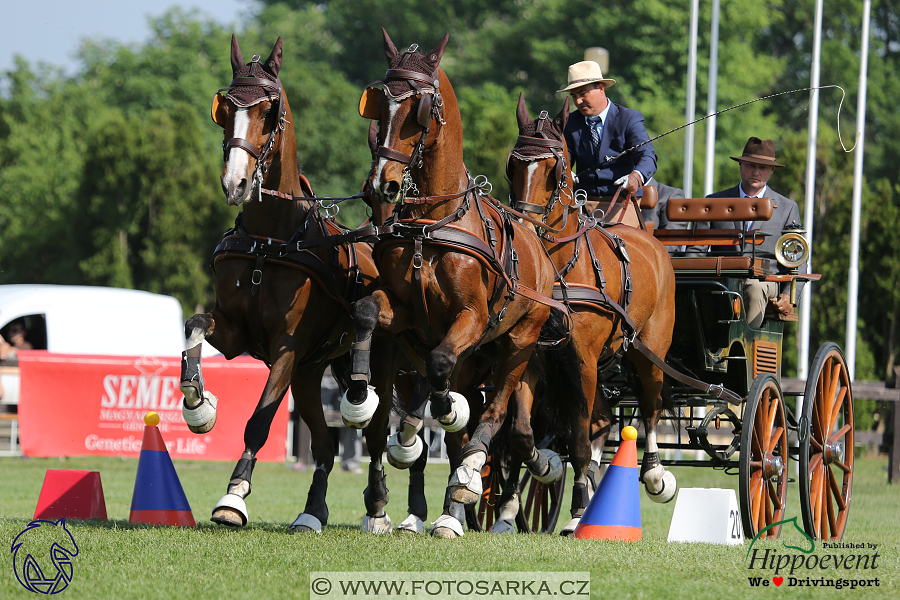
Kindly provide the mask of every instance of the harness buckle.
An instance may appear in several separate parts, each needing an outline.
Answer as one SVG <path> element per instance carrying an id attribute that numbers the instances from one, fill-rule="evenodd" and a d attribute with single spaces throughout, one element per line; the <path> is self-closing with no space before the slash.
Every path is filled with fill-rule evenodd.
<path id="1" fill-rule="evenodd" d="M 724 386 L 719 384 L 710 384 L 706 392 L 713 394 L 716 399 L 721 398 L 724 391 Z"/>
<path id="2" fill-rule="evenodd" d="M 420 253 L 414 253 L 412 261 L 413 268 L 417 269 L 421 269 L 423 264 L 423 255 Z"/>
<path id="3" fill-rule="evenodd" d="M 260 285 L 262 276 L 262 271 L 259 269 L 255 269 L 252 274 L 251 279 L 251 283 L 254 285 Z"/>
<path id="4" fill-rule="evenodd" d="M 631 329 L 630 335 L 623 330 L 623 347 L 624 351 L 628 351 L 629 347 L 633 344 L 636 337 L 636 330 Z"/>

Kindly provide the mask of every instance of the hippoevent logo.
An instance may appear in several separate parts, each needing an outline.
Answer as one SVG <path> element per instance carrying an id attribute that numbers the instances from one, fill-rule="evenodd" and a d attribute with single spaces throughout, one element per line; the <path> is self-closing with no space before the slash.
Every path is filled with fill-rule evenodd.
<path id="1" fill-rule="evenodd" d="M 35 520 L 29 523 L 27 527 L 16 536 L 11 547 L 15 575 L 20 584 L 31 592 L 43 594 L 57 594 L 66 589 L 73 578 L 73 558 L 78 555 L 78 547 L 63 518 L 57 521 Z"/>
<path id="2" fill-rule="evenodd" d="M 878 568 L 878 544 L 867 543 L 820 542 L 818 553 L 815 541 L 797 524 L 797 517 L 771 524 L 763 529 L 753 538 L 747 553 L 748 567 L 753 573 L 747 578 L 751 587 L 789 587 L 832 588 L 838 590 L 881 586 L 880 580 L 873 571 Z M 769 529 L 790 523 L 803 536 L 805 543 L 795 546 L 782 542 L 783 550 L 768 548 L 763 549 L 754 547 L 758 539 Z"/>

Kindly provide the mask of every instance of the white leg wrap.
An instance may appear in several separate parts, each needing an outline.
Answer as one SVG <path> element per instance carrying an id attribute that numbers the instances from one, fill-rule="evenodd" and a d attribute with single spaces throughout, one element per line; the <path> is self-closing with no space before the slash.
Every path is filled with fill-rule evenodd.
<path id="1" fill-rule="evenodd" d="M 421 439 L 418 435 L 414 435 L 410 446 L 403 446 L 400 442 L 399 437 L 399 433 L 396 433 L 389 438 L 387 445 L 387 454 L 388 462 L 397 469 L 407 469 L 418 459 L 421 454 L 424 445 Z"/>
<path id="2" fill-rule="evenodd" d="M 390 518 L 386 513 L 381 517 L 375 517 L 363 516 L 361 530 L 365 532 L 377 534 L 387 534 L 393 532 L 393 526 Z"/>
<path id="3" fill-rule="evenodd" d="M 515 520 L 520 508 L 520 504 L 518 494 L 514 494 L 510 500 L 503 504 L 500 511 L 499 518 L 493 525 L 489 532 L 499 534 L 516 533 L 517 529 L 515 524 Z"/>
<path id="4" fill-rule="evenodd" d="M 373 387 L 367 385 L 367 394 L 365 399 L 361 404 L 355 405 L 350 402 L 347 397 L 347 392 L 344 393 L 341 402 L 340 408 L 344 424 L 349 427 L 360 429 L 366 427 L 374 415 L 379 403 L 379 399 Z"/>
<path id="5" fill-rule="evenodd" d="M 454 472 L 449 483 L 451 490 L 451 499 L 462 504 L 474 504 L 481 495 L 483 491 L 481 474 L 480 469 L 476 470 L 467 465 L 463 464 Z"/>
<path id="6" fill-rule="evenodd" d="M 249 519 L 246 503 L 242 497 L 232 493 L 228 493 L 219 500 L 213 510 L 213 514 L 221 508 L 229 508 L 239 513 L 242 521 L 241 526 L 245 526 Z"/>
<path id="7" fill-rule="evenodd" d="M 289 529 L 293 532 L 298 532 L 311 531 L 317 533 L 321 533 L 322 529 L 322 525 L 319 519 L 312 515 L 304 513 L 301 513 L 294 522 L 290 525 Z"/>
<path id="8" fill-rule="evenodd" d="M 451 538 L 464 536 L 462 524 L 459 520 L 449 515 L 441 515 L 432 525 L 431 535 L 436 537 Z"/>
<path id="9" fill-rule="evenodd" d="M 560 533 L 561 536 L 570 536 L 574 531 L 580 521 L 580 517 L 575 517 L 570 520 L 563 528 Z"/>
<path id="10" fill-rule="evenodd" d="M 563 472 L 563 467 L 561 459 L 557 453 L 548 449 L 539 450 L 547 457 L 550 468 L 546 474 L 540 475 L 532 473 L 533 477 L 538 481 L 545 484 L 549 484 L 559 479 Z"/>
<path id="11" fill-rule="evenodd" d="M 189 408 L 187 398 L 188 392 L 192 392 L 191 396 L 196 399 L 196 389 L 192 386 L 187 386 L 188 389 L 183 388 L 185 395 L 182 408 L 183 418 L 191 431 L 198 434 L 206 433 L 213 429 L 216 422 L 216 416 L 217 398 L 208 391 L 204 391 L 199 404 Z"/>
<path id="12" fill-rule="evenodd" d="M 403 522 L 397 526 L 397 530 L 399 531 L 415 533 L 424 533 L 425 530 L 424 523 L 420 518 L 415 515 L 410 514 Z"/>
<path id="13" fill-rule="evenodd" d="M 451 400 L 451 413 L 445 417 L 439 418 L 438 422 L 443 429 L 448 432 L 457 432 L 464 428 L 468 422 L 470 414 L 468 402 L 464 396 L 456 392 L 449 392 Z"/>
<path id="14" fill-rule="evenodd" d="M 677 482 L 675 476 L 669 471 L 659 465 L 644 474 L 643 478 L 648 496 L 653 501 L 657 503 L 668 503 L 674 498 L 677 491 Z"/>

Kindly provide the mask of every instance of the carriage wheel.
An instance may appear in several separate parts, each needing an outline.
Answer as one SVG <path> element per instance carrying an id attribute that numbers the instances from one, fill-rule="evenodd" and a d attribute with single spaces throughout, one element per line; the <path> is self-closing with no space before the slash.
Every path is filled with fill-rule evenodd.
<path id="1" fill-rule="evenodd" d="M 800 458 L 800 479 L 801 509 L 806 533 L 812 537 L 826 541 L 842 539 L 850 507 L 854 452 L 854 425 L 852 395 L 849 373 L 840 348 L 835 343 L 827 343 L 820 347 L 814 358 L 805 390 L 801 423 Z"/>
<path id="2" fill-rule="evenodd" d="M 555 530 L 561 509 L 565 488 L 568 463 L 564 460 L 562 475 L 553 483 L 545 484 L 538 481 L 526 470 L 519 486 L 520 509 L 515 522 L 520 532 L 548 534 L 552 534 Z"/>
<path id="3" fill-rule="evenodd" d="M 739 473 L 740 509 L 745 538 L 752 538 L 774 523 L 783 520 L 786 499 L 788 450 L 785 411 L 782 392 L 776 378 L 770 374 L 763 374 L 754 379 L 747 397 L 742 418 Z M 765 531 L 762 537 L 776 540 L 782 527 L 778 525 Z"/>

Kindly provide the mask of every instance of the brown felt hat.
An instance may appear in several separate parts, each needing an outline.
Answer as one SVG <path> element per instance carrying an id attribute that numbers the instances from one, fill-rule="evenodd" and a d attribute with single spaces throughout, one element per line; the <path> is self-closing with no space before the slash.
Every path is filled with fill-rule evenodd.
<path id="1" fill-rule="evenodd" d="M 604 78 L 600 66 L 594 61 L 582 61 L 569 66 L 567 75 L 568 85 L 556 92 L 566 92 L 591 83 L 602 83 L 607 87 L 611 87 L 616 84 L 616 80 L 608 78 Z"/>
<path id="2" fill-rule="evenodd" d="M 770 139 L 765 140 L 755 137 L 750 137 L 744 148 L 743 153 L 740 157 L 729 157 L 733 160 L 740 162 L 744 162 L 766 166 L 782 167 L 786 166 L 775 161 L 774 142 Z"/>

